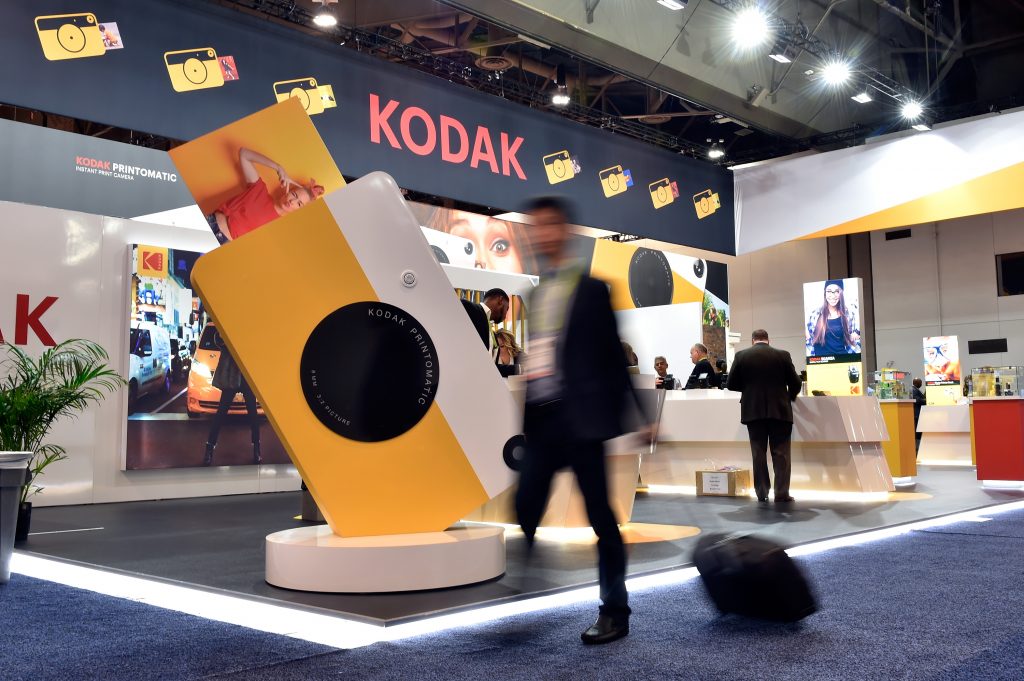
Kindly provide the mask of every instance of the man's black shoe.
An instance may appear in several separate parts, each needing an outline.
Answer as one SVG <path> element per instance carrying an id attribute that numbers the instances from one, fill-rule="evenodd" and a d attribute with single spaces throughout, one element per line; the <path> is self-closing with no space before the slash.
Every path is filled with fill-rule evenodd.
<path id="1" fill-rule="evenodd" d="M 758 497 L 757 500 L 760 503 L 766 503 L 768 502 L 768 498 L 766 497 Z"/>
<path id="2" fill-rule="evenodd" d="M 628 619 L 622 620 L 616 622 L 611 616 L 602 614 L 598 618 L 594 625 L 589 628 L 581 634 L 581 640 L 586 644 L 602 644 L 611 642 L 624 637 L 629 633 Z"/>
<path id="3" fill-rule="evenodd" d="M 776 497 L 774 501 L 777 503 L 791 503 L 795 501 L 794 497 L 786 495 L 788 496 Z"/>

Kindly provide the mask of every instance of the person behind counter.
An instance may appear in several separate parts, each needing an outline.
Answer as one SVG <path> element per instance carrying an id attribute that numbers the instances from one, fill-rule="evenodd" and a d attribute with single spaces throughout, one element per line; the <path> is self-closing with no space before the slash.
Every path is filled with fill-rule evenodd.
<path id="1" fill-rule="evenodd" d="M 497 348 L 495 362 L 500 374 L 504 377 L 521 373 L 521 368 L 525 357 L 522 350 L 516 342 L 514 334 L 504 329 L 499 329 L 494 332 Z"/>
<path id="2" fill-rule="evenodd" d="M 695 366 L 686 382 L 685 389 L 706 388 L 712 388 L 716 389 L 720 387 L 720 377 L 708 359 L 708 350 L 706 346 L 700 343 L 695 343 L 690 350 L 690 357 Z"/>
<path id="3" fill-rule="evenodd" d="M 912 388 L 911 395 L 914 402 L 914 416 L 915 438 L 915 452 L 919 449 L 922 435 L 917 429 L 919 419 L 922 406 L 926 405 L 926 398 L 922 389 L 923 383 L 920 378 L 914 378 L 912 382 Z"/>
<path id="4" fill-rule="evenodd" d="M 667 359 L 663 356 L 657 356 L 654 361 L 654 367 L 656 372 L 655 387 L 659 389 L 677 390 L 681 388 L 679 379 L 675 378 L 670 374 L 667 373 L 668 365 Z"/>
<path id="5" fill-rule="evenodd" d="M 752 333 L 752 347 L 738 352 L 734 359 L 728 379 L 728 389 L 742 393 L 741 402 L 741 422 L 747 426 L 753 461 L 754 484 L 758 502 L 766 504 L 771 483 L 767 463 L 767 451 L 770 446 L 775 477 L 775 503 L 786 503 L 794 500 L 789 491 L 791 474 L 790 443 L 793 425 L 793 403 L 801 391 L 801 382 L 788 352 L 770 347 L 768 333 L 761 328 Z"/>

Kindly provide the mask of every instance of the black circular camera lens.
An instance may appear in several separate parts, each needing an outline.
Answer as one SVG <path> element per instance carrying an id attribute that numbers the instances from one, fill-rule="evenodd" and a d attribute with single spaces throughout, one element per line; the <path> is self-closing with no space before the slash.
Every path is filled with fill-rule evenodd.
<path id="1" fill-rule="evenodd" d="M 696 277 L 700 278 L 704 276 L 705 270 L 705 262 L 701 259 L 697 259 L 693 265 L 693 271 Z"/>
<path id="2" fill-rule="evenodd" d="M 631 261 L 628 274 L 628 282 L 632 301 L 636 307 L 644 307 L 671 304 L 674 290 L 674 285 L 671 268 L 666 257 L 661 251 L 645 248 L 638 248 Z"/>
<path id="3" fill-rule="evenodd" d="M 526 441 L 524 435 L 518 434 L 509 439 L 504 446 L 503 451 L 503 459 L 507 467 L 514 471 L 520 471 L 526 450 Z"/>
<path id="4" fill-rule="evenodd" d="M 308 405 L 318 420 L 336 434 L 357 441 L 376 442 L 395 438 L 413 428 L 425 415 L 434 401 L 439 381 L 438 359 L 431 338 L 416 319 L 400 308 L 382 302 L 359 302 L 344 306 L 326 316 L 314 329 L 307 340 L 300 362 L 300 383 Z"/>
<path id="5" fill-rule="evenodd" d="M 450 264 L 450 260 L 444 250 L 439 247 L 435 245 L 431 245 L 431 249 L 435 257 L 439 263 L 446 264 Z"/>

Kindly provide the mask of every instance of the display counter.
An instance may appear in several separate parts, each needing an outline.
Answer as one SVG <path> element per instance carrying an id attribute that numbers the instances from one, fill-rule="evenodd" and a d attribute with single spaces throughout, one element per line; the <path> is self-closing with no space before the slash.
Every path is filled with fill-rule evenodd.
<path id="1" fill-rule="evenodd" d="M 917 429 L 922 435 L 918 456 L 918 463 L 928 465 L 950 465 L 969 466 L 973 465 L 970 406 L 965 403 L 955 405 L 925 405 L 921 410 Z"/>
<path id="2" fill-rule="evenodd" d="M 794 404 L 794 425 L 791 451 L 792 469 L 791 488 L 797 497 L 800 491 L 862 493 L 887 493 L 895 488 L 881 443 L 889 437 L 878 401 L 873 397 L 799 397 Z M 641 478 L 647 486 L 666 485 L 693 488 L 697 470 L 730 466 L 751 469 L 751 455 L 746 427 L 740 423 L 740 393 L 716 390 L 665 391 L 656 448 L 641 460 Z"/>
<path id="3" fill-rule="evenodd" d="M 1024 481 L 1024 397 L 974 397 L 971 405 L 978 479 L 982 481 Z"/>
<path id="4" fill-rule="evenodd" d="M 879 399 L 880 407 L 890 439 L 883 442 L 882 446 L 892 475 L 897 484 L 910 483 L 917 474 L 915 429 L 914 420 L 914 399 Z"/>

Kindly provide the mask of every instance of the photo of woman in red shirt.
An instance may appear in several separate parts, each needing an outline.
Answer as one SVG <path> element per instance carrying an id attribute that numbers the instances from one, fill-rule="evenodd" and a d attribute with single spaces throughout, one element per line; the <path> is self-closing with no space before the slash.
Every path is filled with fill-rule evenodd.
<path id="1" fill-rule="evenodd" d="M 206 218 L 212 230 L 222 244 L 239 237 L 283 215 L 293 212 L 324 194 L 324 188 L 311 178 L 307 184 L 301 184 L 293 180 L 281 165 L 269 158 L 245 147 L 239 149 L 239 164 L 246 186 L 244 190 L 226 201 Z M 259 174 L 256 164 L 272 169 L 277 174 L 282 191 L 275 197 Z"/>

